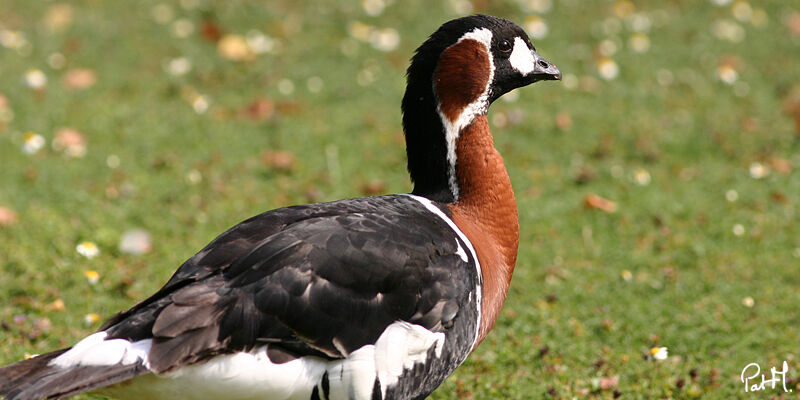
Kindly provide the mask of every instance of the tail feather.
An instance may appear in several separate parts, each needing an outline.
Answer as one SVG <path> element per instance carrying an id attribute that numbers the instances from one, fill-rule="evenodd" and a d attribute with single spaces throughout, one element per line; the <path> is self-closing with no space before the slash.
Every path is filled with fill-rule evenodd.
<path id="1" fill-rule="evenodd" d="M 135 376 L 150 372 L 140 363 L 110 365 L 112 366 L 77 366 L 66 368 L 49 365 L 49 362 L 67 350 L 64 349 L 42 355 L 7 366 L 0 369 L 0 394 L 7 400 L 24 400 L 59 399 L 100 388 L 131 379 Z"/>

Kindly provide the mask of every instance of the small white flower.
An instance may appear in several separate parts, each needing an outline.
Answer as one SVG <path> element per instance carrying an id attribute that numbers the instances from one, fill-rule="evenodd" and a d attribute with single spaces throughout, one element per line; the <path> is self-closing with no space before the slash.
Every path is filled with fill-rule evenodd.
<path id="1" fill-rule="evenodd" d="M 166 24 L 170 22 L 174 17 L 174 11 L 170 5 L 166 4 L 158 4 L 153 7 L 151 12 L 154 20 L 160 24 Z"/>
<path id="2" fill-rule="evenodd" d="M 532 11 L 538 13 L 547 13 L 552 7 L 552 0 L 528 0 L 524 4 Z"/>
<path id="3" fill-rule="evenodd" d="M 136 228 L 125 232 L 122 236 L 119 243 L 119 248 L 120 252 L 133 255 L 142 255 L 152 250 L 152 240 L 149 232 L 140 228 Z"/>
<path id="4" fill-rule="evenodd" d="M 57 70 L 63 68 L 66 64 L 66 58 L 62 53 L 56 52 L 49 55 L 47 59 L 47 62 L 50 67 Z"/>
<path id="5" fill-rule="evenodd" d="M 736 236 L 741 236 L 745 234 L 745 229 L 743 225 L 741 224 L 735 224 L 732 229 L 733 234 Z"/>
<path id="6" fill-rule="evenodd" d="M 400 36 L 396 29 L 390 28 L 386 28 L 373 31 L 370 38 L 370 41 L 373 47 L 380 51 L 387 52 L 395 50 L 399 46 L 400 40 Z"/>
<path id="7" fill-rule="evenodd" d="M 530 33 L 532 37 L 537 38 L 542 38 L 547 36 L 549 29 L 547 24 L 541 17 L 533 15 L 527 18 L 525 24 L 526 30 Z"/>
<path id="8" fill-rule="evenodd" d="M 106 163 L 108 167 L 114 169 L 119 167 L 121 161 L 119 156 L 118 156 L 114 154 L 110 154 L 106 159 Z"/>
<path id="9" fill-rule="evenodd" d="M 283 78 L 285 79 L 280 80 L 277 85 L 278 89 L 279 92 L 284 95 L 290 95 L 294 92 L 295 88 L 295 86 L 293 82 L 289 79 L 287 78 Z"/>
<path id="10" fill-rule="evenodd" d="M 605 57 L 610 57 L 614 55 L 618 51 L 618 47 L 615 41 L 607 39 L 600 42 L 597 47 L 599 54 Z"/>
<path id="11" fill-rule="evenodd" d="M 254 54 L 261 54 L 275 52 L 277 45 L 277 41 L 271 37 L 268 36 L 257 30 L 251 30 L 246 33 L 245 40 L 247 45 Z"/>
<path id="12" fill-rule="evenodd" d="M 753 307 L 755 303 L 753 298 L 749 296 L 746 297 L 742 299 L 742 303 L 745 307 L 750 308 L 752 308 Z"/>
<path id="13" fill-rule="evenodd" d="M 36 68 L 33 68 L 26 71 L 23 81 L 24 81 L 25 85 L 32 89 L 40 89 L 44 88 L 47 84 L 47 76 L 41 70 Z"/>
<path id="14" fill-rule="evenodd" d="M 306 85 L 308 89 L 311 93 L 319 93 L 322 89 L 324 85 L 324 81 L 320 77 L 316 76 L 311 76 L 313 77 L 308 78 L 306 82 Z"/>
<path id="15" fill-rule="evenodd" d="M 619 72 L 619 67 L 613 59 L 606 57 L 599 59 L 597 64 L 597 68 L 598 72 L 603 79 L 609 80 L 613 80 L 618 76 Z"/>
<path id="16" fill-rule="evenodd" d="M 201 182 L 202 180 L 202 176 L 201 172 L 195 169 L 192 169 L 187 173 L 186 178 L 187 182 L 191 184 L 197 184 Z"/>
<path id="17" fill-rule="evenodd" d="M 577 76 L 573 74 L 569 73 L 567 73 L 563 75 L 562 82 L 564 86 L 566 89 L 573 90 L 577 88 L 579 84 L 579 80 Z"/>
<path id="18" fill-rule="evenodd" d="M 633 176 L 635 183 L 641 186 L 645 186 L 649 184 L 651 181 L 651 177 L 648 171 L 644 169 L 640 168 L 634 172 L 634 176 Z"/>
<path id="19" fill-rule="evenodd" d="M 88 282 L 93 285 L 99 282 L 100 276 L 100 275 L 97 271 L 93 270 L 88 270 L 84 272 L 84 275 Z"/>
<path id="20" fill-rule="evenodd" d="M 23 144 L 22 148 L 25 153 L 30 154 L 34 154 L 44 147 L 46 142 L 44 138 L 40 135 L 31 131 L 27 131 L 23 136 Z"/>
<path id="21" fill-rule="evenodd" d="M 385 2 L 382 0 L 361 0 L 362 7 L 367 14 L 371 16 L 377 16 L 381 14 L 384 10 L 386 6 Z"/>
<path id="22" fill-rule="evenodd" d="M 632 281 L 633 277 L 633 275 L 631 271 L 626 269 L 621 272 L 621 277 L 624 281 L 628 282 Z"/>
<path id="23" fill-rule="evenodd" d="M 190 36 L 194 31 L 194 25 L 190 19 L 182 18 L 172 23 L 172 33 L 175 37 L 180 38 L 186 38 Z"/>
<path id="24" fill-rule="evenodd" d="M 25 38 L 24 34 L 18 31 L 6 30 L 0 30 L 0 45 L 6 48 L 13 49 L 19 49 L 23 47 L 28 44 L 27 40 Z"/>
<path id="25" fill-rule="evenodd" d="M 84 321 L 86 325 L 92 325 L 99 321 L 100 317 L 97 313 L 91 313 L 84 316 Z"/>
<path id="26" fill-rule="evenodd" d="M 741 26 L 734 22 L 729 20 L 718 20 L 712 26 L 712 31 L 716 37 L 722 40 L 725 40 L 736 43 L 741 42 L 745 38 L 746 34 L 745 30 Z"/>
<path id="27" fill-rule="evenodd" d="M 185 57 L 178 57 L 169 61 L 166 67 L 167 72 L 171 75 L 176 76 L 181 76 L 191 71 L 192 67 L 191 61 Z"/>
<path id="28" fill-rule="evenodd" d="M 667 347 L 654 347 L 650 349 L 650 354 L 653 359 L 658 360 L 664 360 L 668 358 L 668 351 Z"/>
<path id="29" fill-rule="evenodd" d="M 737 201 L 739 196 L 737 191 L 732 189 L 727 191 L 726 190 L 725 197 L 728 202 L 733 202 Z"/>
<path id="30" fill-rule="evenodd" d="M 765 177 L 769 174 L 769 170 L 767 166 L 759 162 L 753 162 L 749 168 L 749 172 L 752 178 L 757 179 L 761 179 Z"/>
<path id="31" fill-rule="evenodd" d="M 96 244 L 90 241 L 86 241 L 79 243 L 76 247 L 76 251 L 80 254 L 90 259 L 96 257 L 100 253 L 99 249 Z"/>
<path id="32" fill-rule="evenodd" d="M 650 39 L 646 34 L 642 33 L 634 33 L 629 39 L 629 45 L 635 52 L 642 53 L 646 52 L 650 46 Z"/>
<path id="33" fill-rule="evenodd" d="M 753 14 L 753 10 L 751 5 L 746 1 L 742 1 L 740 0 L 733 4 L 732 8 L 732 12 L 735 18 L 740 21 L 745 22 L 749 21 Z"/>
<path id="34" fill-rule="evenodd" d="M 191 104 L 193 108 L 197 114 L 202 114 L 206 112 L 209 108 L 210 102 L 207 96 L 203 95 L 197 95 L 192 99 Z"/>
<path id="35" fill-rule="evenodd" d="M 723 64 L 717 68 L 716 72 L 719 79 L 723 82 L 727 84 L 733 84 L 738 78 L 738 73 L 734 67 L 728 64 Z"/>

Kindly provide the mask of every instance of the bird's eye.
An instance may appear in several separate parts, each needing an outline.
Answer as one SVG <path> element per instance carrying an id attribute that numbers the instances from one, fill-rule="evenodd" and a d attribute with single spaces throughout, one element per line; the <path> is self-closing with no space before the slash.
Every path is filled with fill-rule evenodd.
<path id="1" fill-rule="evenodd" d="M 503 40 L 498 43 L 498 49 L 502 52 L 507 53 L 511 51 L 512 49 L 512 45 L 510 41 L 506 40 Z"/>

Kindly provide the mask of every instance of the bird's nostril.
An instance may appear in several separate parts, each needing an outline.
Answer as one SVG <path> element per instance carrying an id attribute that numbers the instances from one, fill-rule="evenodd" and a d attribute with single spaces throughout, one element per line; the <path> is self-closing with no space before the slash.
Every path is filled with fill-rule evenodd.
<path id="1" fill-rule="evenodd" d="M 543 60 L 539 60 L 538 62 L 539 66 L 546 69 L 547 68 L 550 66 L 548 62 Z"/>

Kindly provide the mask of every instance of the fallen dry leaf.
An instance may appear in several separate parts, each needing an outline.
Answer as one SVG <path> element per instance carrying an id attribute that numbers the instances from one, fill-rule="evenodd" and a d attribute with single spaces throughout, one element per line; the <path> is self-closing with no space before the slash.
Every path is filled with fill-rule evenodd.
<path id="1" fill-rule="evenodd" d="M 56 133 L 52 143 L 53 149 L 57 151 L 63 151 L 65 155 L 72 157 L 83 157 L 86 153 L 86 140 L 83 134 L 75 129 L 69 128 L 61 128 Z"/>
<path id="2" fill-rule="evenodd" d="M 800 13 L 795 12 L 790 15 L 786 18 L 786 25 L 795 36 L 800 36 Z"/>
<path id="3" fill-rule="evenodd" d="M 4 227 L 12 225 L 18 221 L 18 214 L 14 210 L 1 206 L 0 207 L 0 227 Z"/>
<path id="4" fill-rule="evenodd" d="M 779 191 L 773 191 L 770 193 L 770 197 L 775 203 L 782 204 L 787 204 L 789 201 L 788 197 L 783 193 Z"/>
<path id="5" fill-rule="evenodd" d="M 256 121 L 262 121 L 270 118 L 274 114 L 275 106 L 273 102 L 266 98 L 259 98 L 240 110 L 240 115 L 246 118 Z"/>
<path id="6" fill-rule="evenodd" d="M 385 186 L 384 182 L 378 179 L 374 179 L 361 186 L 362 193 L 366 195 L 376 195 L 381 194 L 385 192 Z"/>
<path id="7" fill-rule="evenodd" d="M 85 68 L 81 68 L 77 69 L 72 69 L 66 72 L 61 82 L 68 88 L 77 90 L 89 88 L 95 84 L 97 80 L 96 74 L 93 70 Z"/>
<path id="8" fill-rule="evenodd" d="M 46 306 L 45 307 L 45 311 L 51 312 L 54 311 L 58 312 L 63 311 L 66 309 L 64 301 L 61 299 L 56 299 L 56 300 Z"/>
<path id="9" fill-rule="evenodd" d="M 586 208 L 593 209 L 598 209 L 609 213 L 613 213 L 617 211 L 618 207 L 617 203 L 594 194 L 588 194 L 584 200 L 584 204 Z"/>
<path id="10" fill-rule="evenodd" d="M 600 388 L 603 390 L 610 390 L 615 389 L 618 385 L 619 381 L 618 380 L 618 376 L 613 376 L 611 377 L 605 377 L 600 380 Z"/>
<path id="11" fill-rule="evenodd" d="M 560 130 L 565 131 L 569 130 L 572 127 L 573 123 L 572 119 L 569 113 L 565 112 L 561 112 L 556 115 L 556 125 Z"/>
<path id="12" fill-rule="evenodd" d="M 210 42 L 215 42 L 219 41 L 222 36 L 222 32 L 218 25 L 213 19 L 207 19 L 202 22 L 202 24 L 200 32 L 202 37 L 206 40 Z"/>
<path id="13" fill-rule="evenodd" d="M 795 127 L 797 135 L 800 135 L 800 85 L 795 85 L 782 100 L 783 107 L 784 111 L 789 117 L 793 119 L 795 123 Z"/>
<path id="14" fill-rule="evenodd" d="M 273 170 L 287 172 L 292 170 L 296 161 L 294 154 L 288 151 L 283 150 L 271 151 L 273 150 L 269 150 L 262 152 L 261 157 L 262 162 Z"/>
<path id="15" fill-rule="evenodd" d="M 787 175 L 791 173 L 793 166 L 792 161 L 783 158 L 776 157 L 769 159 L 769 163 L 772 168 L 773 169 L 783 174 Z"/>

